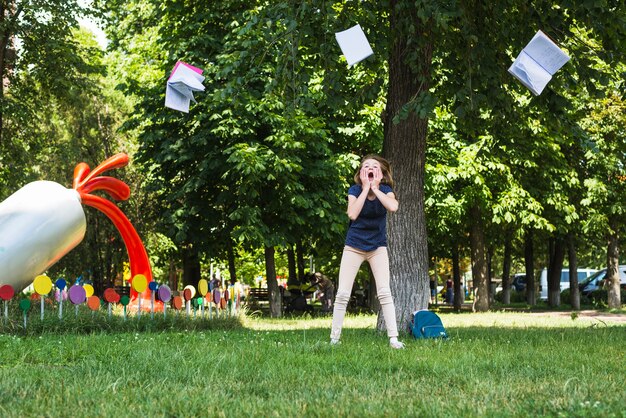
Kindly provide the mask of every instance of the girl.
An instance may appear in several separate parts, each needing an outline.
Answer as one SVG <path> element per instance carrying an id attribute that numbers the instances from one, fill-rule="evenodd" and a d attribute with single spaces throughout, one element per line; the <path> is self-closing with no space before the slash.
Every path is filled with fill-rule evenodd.
<path id="1" fill-rule="evenodd" d="M 386 211 L 395 212 L 398 208 L 398 203 L 393 192 L 393 181 L 389 162 L 383 158 L 375 155 L 368 155 L 362 159 L 359 171 L 354 176 L 355 184 L 351 186 L 348 192 L 348 204 L 347 213 L 350 219 L 350 223 L 340 266 L 338 286 L 334 308 L 331 335 L 331 345 L 339 343 L 343 323 L 354 280 L 363 261 L 368 260 L 375 279 L 378 297 L 382 310 L 391 347 L 397 349 L 404 348 L 404 344 L 397 339 L 398 335 L 395 308 L 389 286 L 390 275 L 386 236 Z"/>

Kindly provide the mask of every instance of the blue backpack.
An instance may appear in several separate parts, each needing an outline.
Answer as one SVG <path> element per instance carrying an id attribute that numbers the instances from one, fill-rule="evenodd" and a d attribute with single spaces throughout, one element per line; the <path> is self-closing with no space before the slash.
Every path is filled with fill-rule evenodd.
<path id="1" fill-rule="evenodd" d="M 425 338 L 448 338 L 447 333 L 438 315 L 428 310 L 422 310 L 415 312 L 411 329 L 413 336 L 418 339 Z"/>

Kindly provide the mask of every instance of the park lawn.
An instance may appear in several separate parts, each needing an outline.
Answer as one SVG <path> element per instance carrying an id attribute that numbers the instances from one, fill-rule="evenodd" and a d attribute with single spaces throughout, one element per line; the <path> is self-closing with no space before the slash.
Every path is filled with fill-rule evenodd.
<path id="1" fill-rule="evenodd" d="M 330 318 L 283 319 L 243 318 L 240 323 L 213 327 L 185 327 L 147 332 L 120 332 L 110 329 L 85 335 L 75 332 L 22 335 L 18 332 L 0 334 L 0 415 L 4 417 L 45 416 L 316 416 L 464 416 L 611 416 L 626 417 L 626 325 L 580 318 L 546 318 L 523 313 L 441 314 L 450 335 L 449 340 L 415 340 L 405 337 L 406 350 L 390 350 L 386 338 L 375 331 L 376 316 L 348 316 L 341 346 L 328 345 Z"/>

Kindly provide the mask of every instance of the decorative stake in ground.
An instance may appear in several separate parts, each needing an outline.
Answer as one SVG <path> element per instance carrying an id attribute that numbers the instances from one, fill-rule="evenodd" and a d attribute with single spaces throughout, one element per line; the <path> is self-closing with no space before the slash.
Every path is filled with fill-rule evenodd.
<path id="1" fill-rule="evenodd" d="M 35 292 L 39 295 L 40 299 L 40 317 L 43 322 L 44 316 L 44 296 L 50 292 L 52 288 L 52 281 L 48 276 L 44 275 L 40 275 L 35 278 L 33 285 Z"/>

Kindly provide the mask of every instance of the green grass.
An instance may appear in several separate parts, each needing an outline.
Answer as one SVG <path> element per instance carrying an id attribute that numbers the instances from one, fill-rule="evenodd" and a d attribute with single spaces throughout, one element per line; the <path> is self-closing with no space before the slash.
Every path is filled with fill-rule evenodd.
<path id="1" fill-rule="evenodd" d="M 77 323 L 57 327 L 50 332 L 34 328 L 37 320 L 30 318 L 34 329 L 27 334 L 17 326 L 2 329 L 0 336 L 0 417 L 44 416 L 312 416 L 434 416 L 568 416 L 626 417 L 626 326 L 589 318 L 549 317 L 523 313 L 488 313 L 484 314 L 441 314 L 451 339 L 419 341 L 404 337 L 408 347 L 400 352 L 388 348 L 386 337 L 375 332 L 375 316 L 347 316 L 341 346 L 328 345 L 330 318 L 279 319 L 245 318 L 238 320 L 205 321 L 176 318 L 150 325 L 146 318 L 96 330 L 94 322 L 86 335 Z M 85 316 L 82 321 L 106 321 Z"/>

